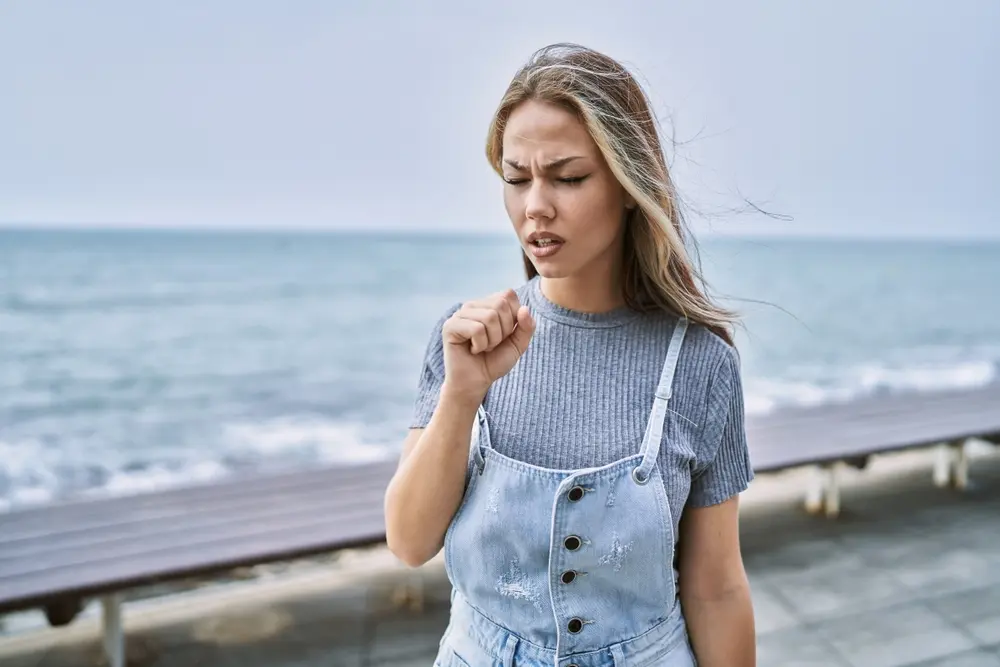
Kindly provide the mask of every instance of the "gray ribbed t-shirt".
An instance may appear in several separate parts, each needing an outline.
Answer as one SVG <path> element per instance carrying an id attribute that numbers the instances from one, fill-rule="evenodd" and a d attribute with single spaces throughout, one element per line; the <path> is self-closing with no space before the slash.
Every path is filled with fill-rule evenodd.
<path id="1" fill-rule="evenodd" d="M 535 465 L 563 470 L 604 465 L 639 452 L 676 318 L 668 313 L 639 313 L 623 307 L 607 313 L 594 314 L 571 311 L 549 301 L 541 291 L 538 277 L 516 289 L 522 304 L 528 305 L 538 325 L 528 348 L 510 373 L 493 384 L 485 398 L 492 446 L 503 455 Z M 715 505 L 746 489 L 753 476 L 745 435 L 743 397 L 737 351 L 705 327 L 692 324 L 687 331 L 678 361 L 658 460 L 671 511 L 675 536 L 684 507 Z M 440 318 L 431 336 L 419 382 L 411 427 L 425 427 L 433 414 L 444 377 L 442 325 L 458 308 L 456 303 Z"/>

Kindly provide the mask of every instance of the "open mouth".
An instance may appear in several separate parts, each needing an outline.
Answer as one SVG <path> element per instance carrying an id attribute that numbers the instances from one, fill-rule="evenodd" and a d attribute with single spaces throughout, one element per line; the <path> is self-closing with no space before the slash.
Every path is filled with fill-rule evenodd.
<path id="1" fill-rule="evenodd" d="M 528 245 L 532 256 L 540 258 L 549 257 L 553 255 L 561 249 L 565 242 L 560 238 L 548 235 L 544 236 L 538 236 L 532 235 L 528 240 Z"/>

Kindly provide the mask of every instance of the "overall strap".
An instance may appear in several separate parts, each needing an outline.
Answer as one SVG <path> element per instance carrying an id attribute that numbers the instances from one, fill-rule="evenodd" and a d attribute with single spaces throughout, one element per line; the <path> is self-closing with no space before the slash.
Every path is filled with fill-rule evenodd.
<path id="1" fill-rule="evenodd" d="M 639 466 L 633 470 L 633 479 L 641 484 L 645 482 L 656 463 L 660 450 L 668 403 L 672 393 L 672 388 L 675 371 L 680 352 L 688 326 L 688 319 L 680 318 L 675 327 L 668 348 L 659 383 L 656 390 L 652 409 L 647 423 L 642 445 L 642 460 Z"/>
<path id="2" fill-rule="evenodd" d="M 477 414 L 471 434 L 471 445 L 477 472 L 482 473 L 485 465 L 485 460 L 483 449 L 491 447 L 491 443 L 487 415 L 484 408 L 481 404 L 477 410 Z"/>

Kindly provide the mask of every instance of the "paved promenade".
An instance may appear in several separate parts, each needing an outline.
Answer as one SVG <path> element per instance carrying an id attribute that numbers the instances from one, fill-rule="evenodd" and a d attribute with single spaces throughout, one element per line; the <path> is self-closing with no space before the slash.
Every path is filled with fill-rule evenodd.
<path id="1" fill-rule="evenodd" d="M 799 507 L 803 475 L 797 472 L 760 477 L 744 498 L 743 547 L 755 597 L 760 666 L 902 667 L 907 666 L 1000 667 L 1000 453 L 993 451 L 973 461 L 973 487 L 962 493 L 932 487 L 928 454 L 907 454 L 876 461 L 870 473 L 857 474 L 845 486 L 843 516 L 835 521 L 806 516 Z M 207 587 L 167 599 L 137 601 L 125 606 L 131 667 L 363 667 L 429 667 L 446 620 L 449 590 L 439 561 L 413 572 L 400 569 L 383 549 L 348 553 L 330 565 L 300 564 L 246 583 Z M 0 638 L 0 667 L 77 667 L 104 664 L 98 649 L 96 616 L 92 611 L 68 628 L 33 629 L 31 615 L 7 620 L 10 636 Z M 424 582 L 423 609 L 418 612 L 398 593 L 400 582 Z"/>

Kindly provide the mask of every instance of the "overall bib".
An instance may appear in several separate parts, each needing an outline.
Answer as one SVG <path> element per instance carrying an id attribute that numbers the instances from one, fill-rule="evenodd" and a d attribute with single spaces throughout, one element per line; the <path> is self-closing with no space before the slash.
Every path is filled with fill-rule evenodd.
<path id="1" fill-rule="evenodd" d="M 446 569 L 453 587 L 451 616 L 434 666 L 444 667 L 695 667 L 679 602 L 673 566 L 675 545 L 672 517 L 657 462 L 675 368 L 688 323 L 681 318 L 673 333 L 639 452 L 604 466 L 575 470 L 560 470 L 530 465 L 503 455 L 492 449 L 486 412 L 480 407 L 472 441 L 474 462 L 465 496 L 447 532 L 444 545 Z"/>

